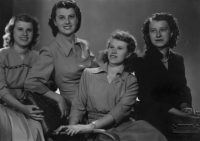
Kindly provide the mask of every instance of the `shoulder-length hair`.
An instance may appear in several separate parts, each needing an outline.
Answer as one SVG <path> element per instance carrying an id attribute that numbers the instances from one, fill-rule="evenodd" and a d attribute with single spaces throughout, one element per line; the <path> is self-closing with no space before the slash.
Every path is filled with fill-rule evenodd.
<path id="1" fill-rule="evenodd" d="M 65 9 L 73 8 L 75 11 L 75 13 L 78 19 L 78 22 L 75 30 L 75 34 L 80 28 L 81 24 L 81 15 L 80 8 L 79 8 L 74 0 L 69 0 L 65 1 L 61 1 L 54 5 L 54 7 L 52 9 L 51 16 L 49 20 L 49 23 L 48 23 L 52 30 L 52 33 L 54 37 L 57 35 L 58 31 L 57 25 L 56 27 L 54 23 L 56 16 L 56 10 L 60 8 L 67 8 Z"/>
<path id="2" fill-rule="evenodd" d="M 143 40 L 144 38 L 146 48 L 148 49 L 149 46 L 152 46 L 152 43 L 150 39 L 149 32 L 149 25 L 152 20 L 159 21 L 166 21 L 168 23 L 170 30 L 172 34 L 172 35 L 168 43 L 168 46 L 172 49 L 176 47 L 178 39 L 178 37 L 180 34 L 179 28 L 178 25 L 177 19 L 172 16 L 174 15 L 167 13 L 155 13 L 144 22 L 142 30 L 143 36 Z"/>
<path id="3" fill-rule="evenodd" d="M 128 52 L 130 55 L 129 57 L 125 59 L 124 66 L 124 71 L 130 72 L 132 71 L 131 64 L 132 66 L 132 61 L 137 55 L 137 42 L 134 36 L 132 35 L 128 32 L 118 29 L 114 31 L 111 36 L 108 40 L 107 44 L 107 48 L 105 50 L 101 51 L 100 50 L 100 55 L 99 60 L 104 63 L 109 62 L 108 57 L 108 49 L 110 45 L 110 43 L 112 39 L 116 39 L 120 41 L 122 41 L 128 44 L 127 46 Z"/>
<path id="4" fill-rule="evenodd" d="M 31 48 L 36 45 L 38 43 L 39 35 L 39 26 L 38 22 L 36 18 L 31 16 L 27 14 L 19 14 L 19 15 L 12 17 L 7 25 L 6 24 L 5 31 L 5 35 L 3 37 L 4 43 L 4 47 L 10 47 L 12 46 L 14 42 L 13 31 L 17 21 L 21 21 L 29 23 L 32 23 L 33 27 L 33 35 L 32 40 L 28 46 L 29 49 L 33 49 Z"/>

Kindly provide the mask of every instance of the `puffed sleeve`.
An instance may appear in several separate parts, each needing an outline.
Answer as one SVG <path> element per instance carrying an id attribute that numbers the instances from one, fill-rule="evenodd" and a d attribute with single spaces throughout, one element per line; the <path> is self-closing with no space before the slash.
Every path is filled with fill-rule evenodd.
<path id="1" fill-rule="evenodd" d="M 5 67 L 3 59 L 4 55 L 2 52 L 0 55 L 0 100 L 4 95 L 9 93 L 9 90 L 7 89 L 6 76 L 4 67 Z"/>
<path id="2" fill-rule="evenodd" d="M 123 89 L 125 89 L 125 93 L 123 95 L 120 100 L 115 107 L 115 108 L 110 111 L 109 114 L 115 119 L 116 125 L 129 116 L 131 109 L 136 100 L 138 92 L 138 88 L 139 89 L 136 77 L 134 75 L 130 75 L 126 78 L 128 79 L 124 82 L 125 84 L 125 85 Z"/>
<path id="3" fill-rule="evenodd" d="M 29 73 L 29 74 L 26 79 L 24 85 L 25 89 L 28 89 L 34 92 L 37 92 L 41 94 L 44 94 L 50 90 L 45 84 L 49 79 L 53 70 L 54 66 L 53 62 L 53 58 L 50 49 L 48 47 L 44 47 L 40 50 L 40 54 L 39 57 L 37 61 L 33 66 Z"/>
<path id="4" fill-rule="evenodd" d="M 79 88 L 76 93 L 75 97 L 73 99 L 72 103 L 71 112 L 69 117 L 71 118 L 75 117 L 76 118 L 80 120 L 78 121 L 81 121 L 84 114 L 85 114 L 86 110 L 87 93 L 86 91 L 87 85 L 89 82 L 89 77 L 87 69 L 85 69 L 81 77 L 80 81 Z"/>

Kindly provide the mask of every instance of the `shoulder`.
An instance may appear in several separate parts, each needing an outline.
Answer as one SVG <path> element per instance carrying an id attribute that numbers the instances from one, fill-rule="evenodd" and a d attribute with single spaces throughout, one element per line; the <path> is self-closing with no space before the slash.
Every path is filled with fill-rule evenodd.
<path id="1" fill-rule="evenodd" d="M 34 50 L 30 50 L 30 52 L 31 52 L 33 56 L 38 57 L 39 55 L 39 51 Z"/>
<path id="2" fill-rule="evenodd" d="M 83 39 L 77 38 L 77 40 L 81 45 L 83 47 L 87 49 L 91 48 L 89 47 L 90 45 L 88 41 Z"/>
<path id="3" fill-rule="evenodd" d="M 0 57 L 2 60 L 6 58 L 7 58 L 8 55 L 9 57 L 9 53 L 10 55 L 12 51 L 11 48 L 7 47 L 9 48 L 5 47 L 7 48 L 1 48 L 0 51 Z"/>
<path id="4" fill-rule="evenodd" d="M 172 59 L 182 61 L 183 59 L 183 58 L 180 54 L 173 51 L 170 51 L 170 55 Z"/>

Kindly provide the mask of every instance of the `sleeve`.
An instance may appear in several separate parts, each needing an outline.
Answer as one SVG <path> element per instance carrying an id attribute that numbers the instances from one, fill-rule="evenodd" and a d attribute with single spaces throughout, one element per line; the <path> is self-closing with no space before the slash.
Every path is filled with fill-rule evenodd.
<path id="1" fill-rule="evenodd" d="M 5 56 L 2 54 L 0 54 L 1 58 L 0 56 L 0 99 L 5 95 L 9 93 L 9 91 L 7 87 L 6 76 L 5 70 L 4 67 L 5 66 L 2 58 L 3 57 Z"/>
<path id="2" fill-rule="evenodd" d="M 181 69 L 180 81 L 183 83 L 182 86 L 180 98 L 180 107 L 181 105 L 185 107 L 186 107 L 190 106 L 188 107 L 192 107 L 192 98 L 190 89 L 187 85 L 187 79 L 186 81 L 185 71 L 184 60 L 182 56 L 181 57 L 180 62 L 181 66 L 180 70 Z"/>
<path id="3" fill-rule="evenodd" d="M 86 42 L 85 43 L 88 48 L 89 53 L 91 60 L 91 68 L 94 68 L 99 67 L 98 62 L 97 64 L 97 60 L 95 56 L 92 51 L 91 51 L 89 42 L 85 40 Z"/>
<path id="4" fill-rule="evenodd" d="M 81 77 L 80 81 L 79 88 L 76 93 L 74 98 L 73 99 L 72 103 L 71 112 L 69 117 L 72 118 L 77 118 L 80 122 L 82 119 L 82 118 L 86 111 L 87 93 L 87 84 L 89 83 L 88 74 L 89 72 L 85 69 Z"/>
<path id="5" fill-rule="evenodd" d="M 116 125 L 122 121 L 129 116 L 129 115 L 131 111 L 131 109 L 136 100 L 138 92 L 138 87 L 139 89 L 136 77 L 132 75 L 130 75 L 127 79 L 125 83 L 125 92 L 120 100 L 115 107 L 115 108 L 110 111 L 109 114 L 115 119 Z"/>
<path id="6" fill-rule="evenodd" d="M 53 57 L 51 53 L 49 48 L 47 47 L 45 47 L 41 49 L 39 57 L 37 61 L 33 66 L 30 71 L 26 79 L 24 84 L 24 88 L 27 89 L 31 90 L 33 92 L 37 92 L 41 94 L 45 94 L 47 92 L 51 90 L 45 85 L 49 79 L 53 71 L 54 65 L 53 61 Z"/>

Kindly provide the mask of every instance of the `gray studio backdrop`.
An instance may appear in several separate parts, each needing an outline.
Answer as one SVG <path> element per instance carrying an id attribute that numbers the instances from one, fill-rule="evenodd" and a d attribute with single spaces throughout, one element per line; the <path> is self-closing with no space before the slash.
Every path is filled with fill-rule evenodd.
<path id="1" fill-rule="evenodd" d="M 192 91 L 193 103 L 193 107 L 200 111 L 200 41 L 200 0 L 76 0 L 76 1 L 80 8 L 82 13 L 82 24 L 80 29 L 76 35 L 80 38 L 87 39 L 90 43 L 91 49 L 98 58 L 98 52 L 106 47 L 106 43 L 112 31 L 116 29 L 122 29 L 128 31 L 135 36 L 138 42 L 138 47 L 141 51 L 143 49 L 144 43 L 142 38 L 141 29 L 143 23 L 146 18 L 152 14 L 158 12 L 167 12 L 171 13 L 178 19 L 181 32 L 181 35 L 179 39 L 178 46 L 174 50 L 182 55 L 184 59 L 186 70 L 186 75 L 188 82 L 188 84 Z M 52 35 L 50 27 L 48 25 L 48 20 L 50 16 L 51 9 L 55 3 L 60 0 L 0 0 L 0 2 L 4 4 L 3 11 L 1 8 L 1 12 L 8 14 L 1 14 L 0 18 L 3 23 L 7 22 L 11 15 L 15 15 L 21 13 L 28 13 L 38 18 L 41 30 L 40 29 L 41 34 L 40 41 L 35 49 L 38 50 L 43 46 L 48 44 L 54 39 Z M 1 30 L 3 25 L 1 23 Z"/>

